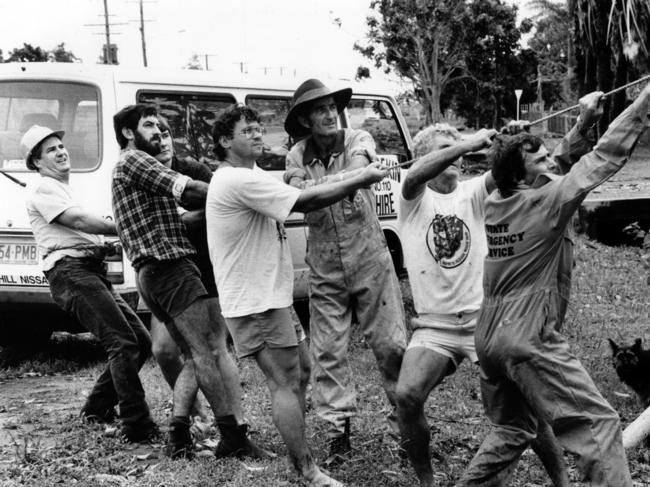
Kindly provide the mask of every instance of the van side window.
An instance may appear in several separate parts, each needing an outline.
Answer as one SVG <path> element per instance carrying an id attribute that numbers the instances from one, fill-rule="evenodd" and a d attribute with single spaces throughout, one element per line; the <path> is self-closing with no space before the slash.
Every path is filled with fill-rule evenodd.
<path id="1" fill-rule="evenodd" d="M 230 95 L 203 93 L 192 94 L 167 92 L 153 92 L 139 91 L 137 97 L 139 103 L 152 103 L 157 105 L 160 114 L 166 118 L 171 128 L 174 139 L 174 147 L 177 157 L 182 158 L 190 157 L 212 166 L 217 161 L 213 153 L 212 129 L 217 113 L 236 102 L 235 98 Z"/>
<path id="2" fill-rule="evenodd" d="M 97 87 L 80 83 L 39 81 L 1 81 L 0 86 L 0 169 L 15 171 L 28 171 L 20 149 L 20 138 L 33 125 L 45 126 L 54 130 L 65 130 L 64 143 L 69 152 L 73 172 L 88 171 L 98 167 L 100 160 L 100 138 L 99 95 Z"/>
<path id="3" fill-rule="evenodd" d="M 390 104 L 386 100 L 366 99 L 361 99 L 355 98 L 350 101 L 347 109 L 351 128 L 364 130 L 370 133 L 374 139 L 376 144 L 376 150 L 378 155 L 396 155 L 399 162 L 406 161 L 408 157 L 407 145 L 399 126 L 398 120 Z"/>
<path id="4" fill-rule="evenodd" d="M 264 170 L 284 170 L 286 166 L 286 155 L 292 144 L 289 136 L 284 129 L 284 123 L 291 104 L 291 97 L 254 96 L 250 95 L 246 97 L 246 104 L 256 110 L 260 115 L 261 121 L 266 129 L 266 133 L 264 137 L 265 149 L 263 156 L 257 160 L 257 165 Z"/>

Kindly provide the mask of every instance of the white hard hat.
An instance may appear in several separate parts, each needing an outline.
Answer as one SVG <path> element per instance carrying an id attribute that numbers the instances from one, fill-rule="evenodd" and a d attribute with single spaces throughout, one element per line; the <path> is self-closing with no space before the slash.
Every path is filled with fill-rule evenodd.
<path id="1" fill-rule="evenodd" d="M 33 165 L 32 156 L 33 156 L 32 152 L 35 147 L 47 138 L 53 135 L 61 139 L 64 137 L 65 132 L 60 130 L 56 131 L 49 128 L 37 125 L 34 125 L 27 130 L 21 139 L 20 145 L 21 151 L 24 157 L 28 169 L 34 170 L 37 168 Z"/>

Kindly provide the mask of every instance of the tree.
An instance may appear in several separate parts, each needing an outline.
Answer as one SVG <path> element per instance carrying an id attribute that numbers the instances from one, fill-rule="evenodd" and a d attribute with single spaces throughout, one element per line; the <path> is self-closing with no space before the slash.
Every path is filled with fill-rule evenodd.
<path id="1" fill-rule="evenodd" d="M 75 56 L 72 52 L 65 49 L 65 44 L 62 42 L 56 46 L 53 50 L 49 51 L 48 56 L 48 60 L 55 62 L 78 62 L 81 60 Z"/>
<path id="2" fill-rule="evenodd" d="M 370 78 L 370 71 L 368 67 L 364 66 L 358 66 L 357 71 L 355 77 L 355 81 L 359 81 L 366 78 Z"/>
<path id="3" fill-rule="evenodd" d="M 356 42 L 354 47 L 365 56 L 375 61 L 376 68 L 383 67 L 386 72 L 393 70 L 402 77 L 411 81 L 425 110 L 426 123 L 437 122 L 442 118 L 440 103 L 440 95 L 448 84 L 465 75 L 466 68 L 462 51 L 457 47 L 464 44 L 464 38 L 467 32 L 463 25 L 463 18 L 466 10 L 464 0 L 372 0 L 371 7 L 376 13 L 367 18 L 368 32 L 368 44 L 364 46 Z"/>
<path id="4" fill-rule="evenodd" d="M 195 70 L 203 70 L 204 68 L 199 58 L 198 54 L 193 54 L 189 60 L 188 61 L 184 68 L 186 69 Z"/>
<path id="5" fill-rule="evenodd" d="M 522 33 L 531 29 L 532 23 L 526 19 L 517 25 L 516 8 L 499 1 L 489 0 L 475 0 L 467 4 L 467 14 L 464 20 L 465 27 L 470 33 L 466 38 L 466 44 L 456 48 L 465 52 L 464 56 L 467 67 L 466 76 L 450 84 L 443 93 L 443 100 L 459 115 L 465 117 L 468 123 L 476 127 L 483 126 L 499 127 L 508 120 L 516 117 L 516 100 L 514 89 L 523 89 L 522 103 L 535 101 L 534 83 L 537 63 L 535 55 L 531 50 L 521 49 L 519 43 Z"/>
<path id="6" fill-rule="evenodd" d="M 622 86 L 632 77 L 637 77 L 640 71 L 649 68 L 648 45 L 650 45 L 650 3 L 646 0 L 612 0 L 608 2 L 604 0 L 568 0 L 568 7 L 575 23 L 576 67 L 577 80 L 579 95 L 594 90 L 610 91 L 614 86 Z M 612 119 L 622 111 L 626 103 L 626 96 L 624 92 L 620 92 L 605 102 L 600 128 L 604 130 Z"/>
<path id="7" fill-rule="evenodd" d="M 572 30 L 573 22 L 566 4 L 551 0 L 533 0 L 530 5 L 538 11 L 535 20 L 535 32 L 528 44 L 530 49 L 536 53 L 538 63 L 537 74 L 537 87 L 538 101 L 544 100 L 549 106 L 561 100 L 565 104 L 572 104 L 576 97 L 573 91 L 574 66 L 575 61 Z"/>
<path id="8" fill-rule="evenodd" d="M 5 62 L 43 62 L 48 61 L 48 53 L 39 46 L 35 47 L 28 43 L 24 43 L 22 48 L 16 48 L 9 52 L 9 56 Z"/>
<path id="9" fill-rule="evenodd" d="M 519 28 L 516 23 L 516 7 L 504 4 L 501 0 L 375 0 L 370 4 L 376 14 L 368 18 L 368 43 L 364 47 L 356 43 L 355 48 L 386 71 L 392 70 L 413 83 L 415 93 L 425 109 L 426 123 L 438 122 L 442 117 L 442 110 L 450 106 L 464 110 L 475 123 L 499 123 L 504 111 L 505 93 L 509 87 L 522 84 L 514 81 L 503 85 L 504 80 L 510 77 L 509 69 L 521 63 L 516 62 L 518 43 L 522 33 L 530 29 L 530 22 L 523 22 Z M 462 100 L 463 92 L 472 100 L 469 105 Z M 449 96 L 450 92 L 455 96 L 453 101 Z"/>
<path id="10" fill-rule="evenodd" d="M 16 48 L 9 52 L 9 57 L 3 61 L 0 50 L 0 62 L 77 62 L 81 61 L 70 51 L 66 51 L 64 43 L 60 43 L 53 49 L 48 51 L 38 46 L 34 46 L 25 42 L 21 48 Z"/>

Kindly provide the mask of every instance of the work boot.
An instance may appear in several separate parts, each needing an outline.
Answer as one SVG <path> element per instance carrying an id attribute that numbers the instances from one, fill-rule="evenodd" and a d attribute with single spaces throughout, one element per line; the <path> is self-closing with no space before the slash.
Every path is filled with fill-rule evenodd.
<path id="1" fill-rule="evenodd" d="M 165 448 L 165 455 L 173 459 L 185 458 L 190 459 L 193 457 L 193 442 L 190 430 L 190 421 L 189 417 L 178 416 L 174 416 L 170 422 L 169 436 L 167 444 Z"/>
<path id="2" fill-rule="evenodd" d="M 336 436 L 329 439 L 329 455 L 326 461 L 326 465 L 335 466 L 340 464 L 347 460 L 352 450 L 350 440 L 350 418 L 345 418 L 344 431 L 342 435 Z"/>
<path id="3" fill-rule="evenodd" d="M 90 407 L 86 404 L 80 411 L 80 416 L 82 420 L 88 423 L 93 424 L 109 424 L 116 420 L 117 415 L 115 409 L 112 407 L 100 409 L 94 409 Z"/>
<path id="4" fill-rule="evenodd" d="M 134 423 L 122 423 L 121 430 L 122 435 L 130 442 L 135 443 L 144 443 L 153 439 L 159 432 L 157 425 L 150 419 L 151 418 Z"/>
<path id="5" fill-rule="evenodd" d="M 215 458 L 232 457 L 242 458 L 246 456 L 254 458 L 263 459 L 275 458 L 275 455 L 263 449 L 257 445 L 247 437 L 248 425 L 244 424 L 238 425 L 234 415 L 220 417 L 216 419 L 216 424 L 221 434 L 221 438 L 214 451 Z"/>

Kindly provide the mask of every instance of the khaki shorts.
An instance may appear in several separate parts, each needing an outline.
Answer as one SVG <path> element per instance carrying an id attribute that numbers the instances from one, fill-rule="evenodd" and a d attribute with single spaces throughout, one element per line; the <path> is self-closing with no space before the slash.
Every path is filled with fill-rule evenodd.
<path id="1" fill-rule="evenodd" d="M 239 317 L 225 319 L 228 328 L 233 340 L 238 357 L 243 358 L 253 355 L 266 347 L 271 348 L 283 348 L 294 347 L 307 338 L 298 319 L 294 319 L 291 307 L 278 309 L 270 309 L 263 312 Z"/>
<path id="2" fill-rule="evenodd" d="M 450 358 L 456 367 L 461 363 L 464 358 L 468 358 L 472 363 L 478 363 L 478 359 L 474 339 L 474 329 L 449 329 L 427 328 L 423 327 L 415 329 L 410 342 L 407 348 L 423 347 L 443 355 Z"/>

